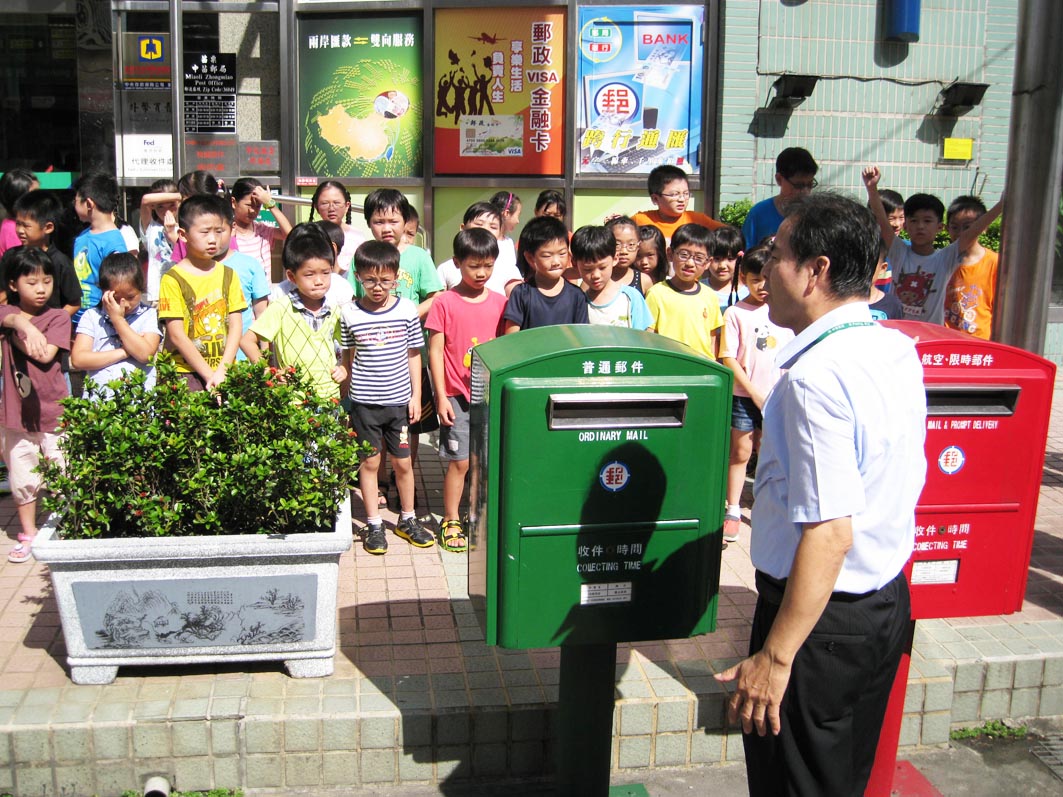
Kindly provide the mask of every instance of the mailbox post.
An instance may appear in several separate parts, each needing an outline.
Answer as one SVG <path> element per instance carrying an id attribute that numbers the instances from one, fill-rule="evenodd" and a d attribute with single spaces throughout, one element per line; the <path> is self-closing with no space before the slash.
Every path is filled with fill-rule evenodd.
<path id="1" fill-rule="evenodd" d="M 517 649 L 561 645 L 560 781 L 564 794 L 596 795 L 608 792 L 617 642 L 692 637 L 715 629 L 729 436 L 732 372 L 679 343 L 650 333 L 602 326 L 574 325 L 533 329 L 487 342 L 473 350 L 469 592 L 488 644 Z"/>
<path id="2" fill-rule="evenodd" d="M 1045 453 L 1056 367 L 1052 362 L 1023 350 L 987 341 L 936 325 L 905 321 L 885 323 L 918 339 L 916 347 L 923 365 L 927 397 L 926 482 L 916 508 L 916 547 L 905 571 L 910 584 L 913 627 L 890 698 L 867 795 L 889 795 L 894 774 L 915 620 L 1007 614 L 1021 610 L 1025 592 Z"/>

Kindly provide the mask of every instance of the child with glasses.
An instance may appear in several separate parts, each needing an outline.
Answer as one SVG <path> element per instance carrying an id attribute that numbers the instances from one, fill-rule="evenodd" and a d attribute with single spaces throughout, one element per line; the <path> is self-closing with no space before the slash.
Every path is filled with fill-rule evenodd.
<path id="1" fill-rule="evenodd" d="M 818 185 L 815 176 L 818 171 L 818 165 L 808 150 L 798 147 L 790 147 L 781 151 L 776 159 L 775 181 L 779 188 L 778 194 L 755 204 L 750 210 L 742 227 L 742 232 L 747 245 L 751 248 L 762 243 L 764 238 L 774 235 L 784 218 L 786 207 L 793 199 L 807 194 Z"/>
<path id="2" fill-rule="evenodd" d="M 691 197 L 689 183 L 686 173 L 678 167 L 671 165 L 662 165 L 653 169 L 648 176 L 647 186 L 650 197 L 656 209 L 635 214 L 632 218 L 637 226 L 651 225 L 657 227 L 665 237 L 666 241 L 670 241 L 676 230 L 685 224 L 696 223 L 710 229 L 722 226 L 720 222 L 703 213 L 688 209 Z"/>
<path id="3" fill-rule="evenodd" d="M 653 285 L 652 279 L 635 267 L 640 243 L 638 226 L 631 218 L 624 216 L 616 216 L 606 222 L 605 226 L 613 235 L 616 242 L 615 258 L 611 281 L 629 286 L 644 296 Z"/>
<path id="4" fill-rule="evenodd" d="M 399 274 L 400 254 L 393 242 L 376 240 L 363 243 L 354 254 L 354 270 L 364 295 L 342 307 L 340 321 L 345 370 L 350 374 L 351 423 L 359 438 L 373 446 L 377 453 L 363 460 L 359 473 L 359 486 L 365 506 L 367 524 L 362 546 L 368 553 L 380 555 L 387 553 L 388 543 L 377 501 L 382 449 L 387 448 L 394 471 L 401 510 L 395 533 L 417 547 L 429 547 L 435 544 L 435 536 L 420 524 L 414 510 L 415 487 L 411 457 L 411 426 L 421 418 L 421 348 L 424 342 L 416 306 L 409 300 L 393 294 Z"/>
<path id="5" fill-rule="evenodd" d="M 673 276 L 653 286 L 645 299 L 653 320 L 651 327 L 654 331 L 685 343 L 710 359 L 716 359 L 719 334 L 723 322 L 716 293 L 699 282 L 709 262 L 711 231 L 700 224 L 687 224 L 676 229 L 668 252 L 674 272 Z"/>

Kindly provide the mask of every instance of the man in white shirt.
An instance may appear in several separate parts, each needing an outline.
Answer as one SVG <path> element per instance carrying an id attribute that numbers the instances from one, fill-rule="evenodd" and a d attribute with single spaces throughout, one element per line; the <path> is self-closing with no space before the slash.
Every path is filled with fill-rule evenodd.
<path id="1" fill-rule="evenodd" d="M 749 787 L 751 795 L 804 794 L 862 795 L 872 766 L 879 733 L 910 620 L 909 590 L 902 571 L 914 546 L 914 511 L 925 477 L 924 443 L 926 408 L 921 366 L 910 338 L 872 322 L 867 302 L 878 255 L 879 231 L 869 210 L 848 199 L 826 193 L 795 202 L 777 233 L 766 273 L 771 322 L 792 329 L 797 337 L 779 352 L 777 361 L 786 371 L 765 402 L 762 445 L 754 490 L 751 551 L 759 594 L 747 659 L 716 677 L 736 684 L 727 713 L 743 726 Z"/>

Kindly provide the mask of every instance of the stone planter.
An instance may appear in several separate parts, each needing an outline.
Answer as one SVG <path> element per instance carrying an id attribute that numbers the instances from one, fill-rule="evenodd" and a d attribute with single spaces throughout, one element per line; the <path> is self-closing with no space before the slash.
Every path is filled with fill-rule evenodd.
<path id="1" fill-rule="evenodd" d="M 35 559 L 48 564 L 59 608 L 73 683 L 106 684 L 114 680 L 119 666 L 135 665 L 282 660 L 292 677 L 320 677 L 333 673 L 337 626 L 337 592 L 340 555 L 353 545 L 349 497 L 342 503 L 333 532 L 315 534 L 60 540 L 50 518 L 32 545 Z"/>

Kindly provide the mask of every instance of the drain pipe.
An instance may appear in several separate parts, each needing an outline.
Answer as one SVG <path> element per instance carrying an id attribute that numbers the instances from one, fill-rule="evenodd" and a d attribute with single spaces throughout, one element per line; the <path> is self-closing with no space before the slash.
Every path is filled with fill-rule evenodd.
<path id="1" fill-rule="evenodd" d="M 171 793 L 171 786 L 167 778 L 163 776 L 151 776 L 144 782 L 143 797 L 169 797 Z"/>

